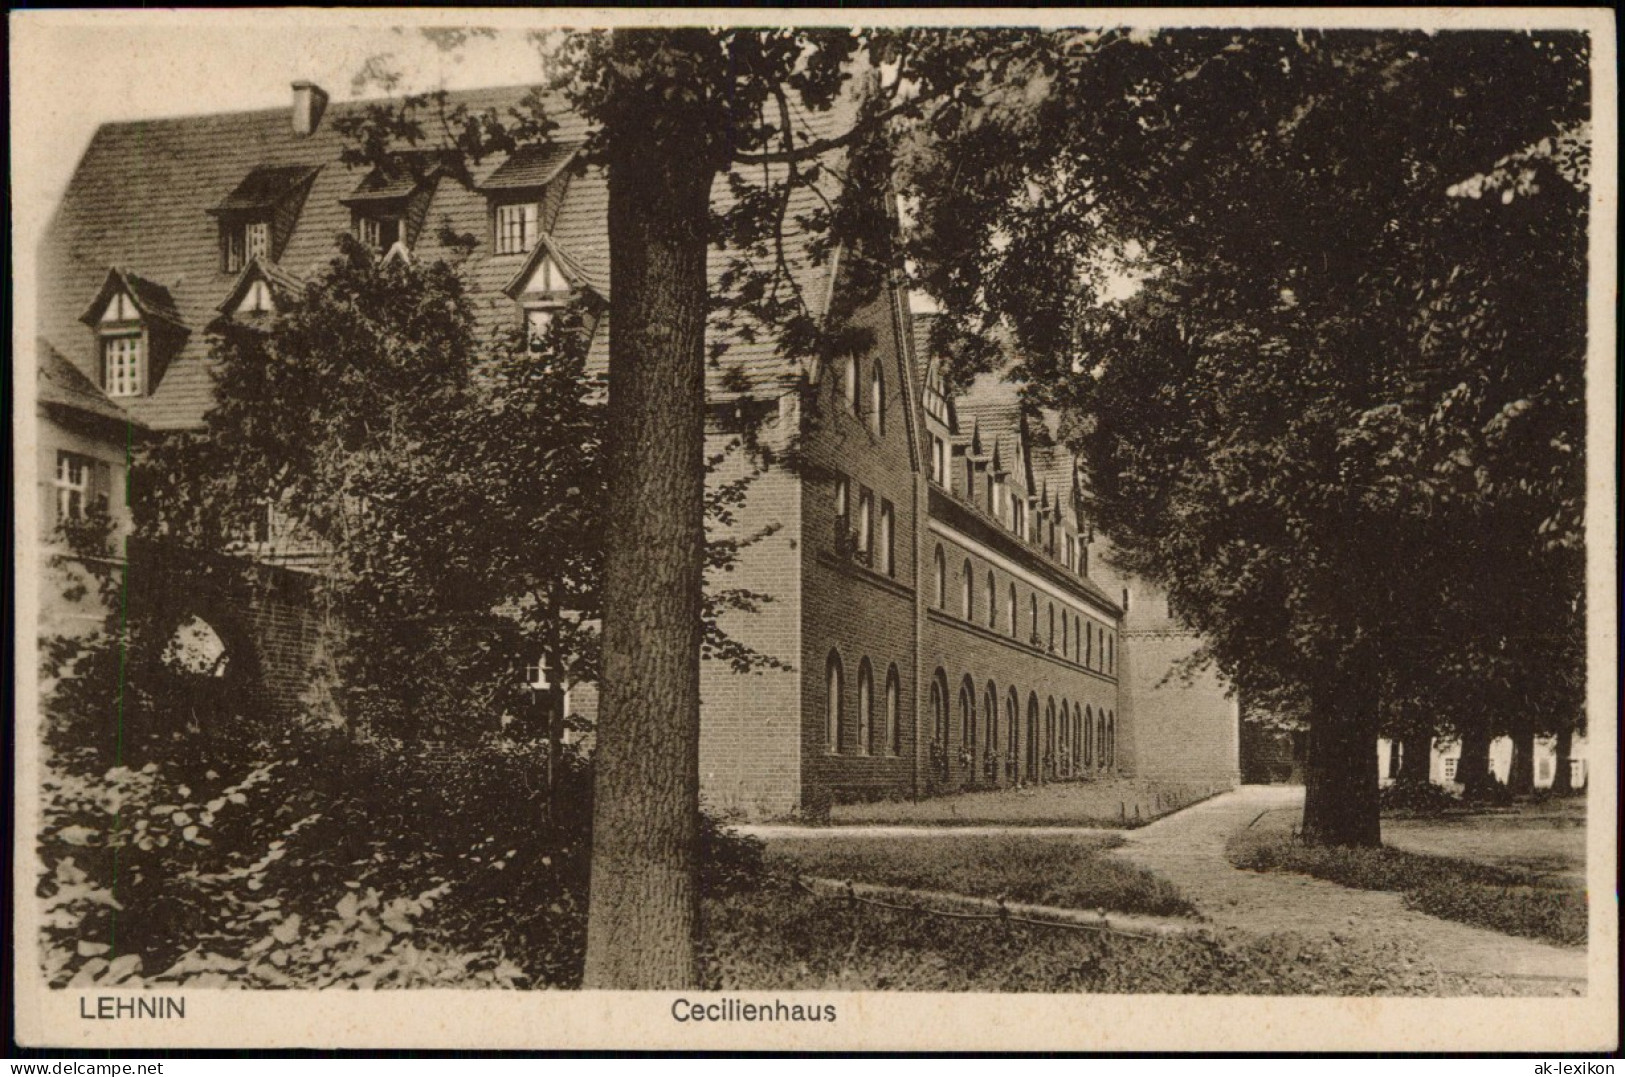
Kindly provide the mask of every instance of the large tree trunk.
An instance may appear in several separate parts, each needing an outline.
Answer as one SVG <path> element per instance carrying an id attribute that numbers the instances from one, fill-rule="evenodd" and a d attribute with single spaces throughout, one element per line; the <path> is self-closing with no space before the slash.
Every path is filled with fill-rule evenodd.
<path id="1" fill-rule="evenodd" d="M 1305 801 L 1302 831 L 1304 842 L 1317 845 L 1376 846 L 1381 844 L 1377 736 L 1377 701 L 1367 678 L 1345 674 L 1319 694 L 1310 720 L 1305 771 Z"/>
<path id="2" fill-rule="evenodd" d="M 1411 733 L 1403 738 L 1401 761 L 1397 780 L 1406 783 L 1427 783 L 1430 779 L 1432 748 L 1432 735 L 1427 733 Z"/>
<path id="3" fill-rule="evenodd" d="M 1508 788 L 1513 794 L 1526 795 L 1534 791 L 1534 760 L 1535 738 L 1534 731 L 1527 729 L 1520 729 L 1512 735 L 1512 754 L 1508 777 Z"/>
<path id="4" fill-rule="evenodd" d="M 1486 795 L 1491 782 L 1489 759 L 1491 738 L 1487 729 L 1481 726 L 1463 733 L 1461 737 L 1461 752 L 1457 766 L 1456 779 L 1463 787 L 1463 796 L 1469 799 Z"/>
<path id="5" fill-rule="evenodd" d="M 1554 794 L 1562 796 L 1571 795 L 1574 791 L 1571 763 L 1574 733 L 1572 729 L 1564 728 L 1557 732 L 1555 750 L 1555 764 L 1556 768 L 1552 788 Z"/>
<path id="6" fill-rule="evenodd" d="M 717 170 L 708 151 L 707 115 L 691 99 L 701 88 L 674 70 L 686 58 L 704 70 L 703 51 L 715 45 L 705 31 L 616 31 L 612 45 L 619 70 L 632 73 L 616 86 L 605 119 L 609 160 L 608 222 L 612 297 L 609 386 L 608 497 L 602 639 L 602 690 L 596 751 L 592 866 L 584 986 L 603 989 L 670 989 L 697 983 L 699 674 L 702 633 L 706 264 L 709 193 Z"/>

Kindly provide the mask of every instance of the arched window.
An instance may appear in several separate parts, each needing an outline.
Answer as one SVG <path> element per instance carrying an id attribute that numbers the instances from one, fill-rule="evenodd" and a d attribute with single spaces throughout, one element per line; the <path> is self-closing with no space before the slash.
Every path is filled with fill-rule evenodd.
<path id="1" fill-rule="evenodd" d="M 866 657 L 861 661 L 858 678 L 857 725 L 855 748 L 860 753 L 867 754 L 871 749 L 871 740 L 874 728 L 873 715 L 874 708 L 872 671 L 869 661 Z"/>
<path id="2" fill-rule="evenodd" d="M 885 430 L 886 393 L 882 363 L 877 359 L 871 364 L 869 426 L 878 435 L 883 435 Z"/>
<path id="3" fill-rule="evenodd" d="M 1115 768 L 1115 713 L 1108 713 L 1106 738 L 1107 752 L 1107 768 Z"/>
<path id="4" fill-rule="evenodd" d="M 858 367 L 856 357 L 848 353 L 838 361 L 839 381 L 839 390 L 845 407 L 853 415 L 858 414 L 859 405 Z"/>
<path id="5" fill-rule="evenodd" d="M 827 661 L 826 694 L 826 724 L 827 750 L 831 752 L 839 751 L 839 740 L 842 721 L 842 708 L 843 674 L 841 661 L 837 652 L 831 651 Z"/>
<path id="6" fill-rule="evenodd" d="M 959 695 L 960 719 L 960 745 L 974 755 L 976 743 L 975 687 L 968 675 L 962 683 Z"/>
<path id="7" fill-rule="evenodd" d="M 1019 758 L 1020 703 L 1016 688 L 1010 688 L 1006 700 L 1005 721 L 1006 753 L 1005 768 L 1007 780 L 1013 780 L 1018 776 Z"/>
<path id="8" fill-rule="evenodd" d="M 1047 700 L 1045 713 L 1044 736 L 1044 745 L 1046 764 L 1045 768 L 1047 776 L 1054 777 L 1056 772 L 1057 760 L 1056 704 L 1052 697 Z"/>
<path id="9" fill-rule="evenodd" d="M 974 591 L 972 563 L 967 558 L 962 565 L 962 607 L 964 618 L 968 621 L 974 620 Z"/>
<path id="10" fill-rule="evenodd" d="M 1092 621 L 1085 624 L 1086 637 L 1087 641 L 1085 657 L 1085 663 L 1087 667 L 1093 667 L 1094 659 L 1094 629 Z"/>
<path id="11" fill-rule="evenodd" d="M 1036 644 L 1039 640 L 1039 608 L 1036 593 L 1030 597 L 1030 641 Z"/>
<path id="12" fill-rule="evenodd" d="M 988 623 L 990 628 L 996 628 L 997 616 L 997 593 L 994 573 L 990 569 L 986 578 L 986 596 Z"/>
<path id="13" fill-rule="evenodd" d="M 1070 742 L 1070 717 L 1067 703 L 1063 700 L 1060 705 L 1058 719 L 1058 737 L 1059 771 L 1064 776 L 1069 775 L 1071 771 Z"/>
<path id="14" fill-rule="evenodd" d="M 1055 629 L 1056 625 L 1055 610 L 1053 603 L 1047 603 L 1048 625 L 1047 647 L 1052 653 L 1055 648 Z"/>
<path id="15" fill-rule="evenodd" d="M 1063 657 L 1068 657 L 1070 654 L 1069 634 L 1070 620 L 1069 616 L 1064 609 L 1061 616 L 1061 653 Z"/>
<path id="16" fill-rule="evenodd" d="M 935 550 L 934 559 L 935 593 L 936 608 L 945 609 L 946 601 L 946 571 L 945 554 L 940 544 Z"/>
<path id="17" fill-rule="evenodd" d="M 1073 637 L 1074 660 L 1081 663 L 1083 658 L 1082 625 L 1081 619 L 1076 615 L 1074 615 L 1073 622 L 1074 626 Z"/>
<path id="18" fill-rule="evenodd" d="M 1009 585 L 1008 599 L 1008 617 L 1010 634 L 1014 637 L 1018 635 L 1018 617 L 1017 612 L 1018 608 L 1016 587 L 1014 583 Z"/>
<path id="19" fill-rule="evenodd" d="M 1114 647 L 1113 636 L 1107 634 L 1105 638 L 1106 656 L 1106 665 L 1108 673 L 1114 673 Z"/>
<path id="20" fill-rule="evenodd" d="M 946 750 L 949 734 L 949 725 L 946 676 L 939 668 L 933 679 L 931 689 L 931 707 L 933 718 L 933 738 Z"/>
<path id="21" fill-rule="evenodd" d="M 1085 767 L 1093 766 L 1094 758 L 1094 739 L 1093 716 L 1092 707 L 1085 706 L 1083 722 L 1083 743 L 1084 763 Z"/>
<path id="22" fill-rule="evenodd" d="M 1084 721 L 1083 712 L 1075 700 L 1072 707 L 1073 725 L 1073 734 L 1072 739 L 1075 768 L 1075 773 L 1081 774 L 1085 763 L 1083 756 L 1084 734 Z"/>
<path id="23" fill-rule="evenodd" d="M 1107 757 L 1109 753 L 1107 741 L 1107 720 L 1106 713 L 1103 709 L 1098 715 L 1096 721 L 1096 753 L 1097 767 L 1102 770 L 1107 767 Z"/>
<path id="24" fill-rule="evenodd" d="M 888 671 L 886 684 L 885 713 L 885 742 L 891 754 L 899 754 L 901 735 L 899 719 L 899 703 L 900 687 L 897 667 L 893 664 Z"/>
<path id="25" fill-rule="evenodd" d="M 1040 720 L 1039 703 L 1036 693 L 1029 693 L 1026 735 L 1026 773 L 1028 781 L 1037 781 L 1040 770 Z"/>
<path id="26" fill-rule="evenodd" d="M 989 780 L 996 779 L 995 758 L 999 746 L 998 732 L 998 698 L 996 688 L 993 682 L 989 681 L 986 685 L 984 700 L 984 735 L 982 739 L 984 760 L 983 776 Z"/>

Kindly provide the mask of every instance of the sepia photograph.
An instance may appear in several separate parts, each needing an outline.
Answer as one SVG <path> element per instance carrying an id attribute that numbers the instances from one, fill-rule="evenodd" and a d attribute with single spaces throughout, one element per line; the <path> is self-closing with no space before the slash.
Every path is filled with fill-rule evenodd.
<path id="1" fill-rule="evenodd" d="M 16 636 L 14 958 L 17 1040 L 28 1047 L 1414 1051 L 1618 1050 L 1616 81 L 1613 15 L 1600 9 L 1314 11 L 954 11 L 269 10 L 10 14 Z"/>

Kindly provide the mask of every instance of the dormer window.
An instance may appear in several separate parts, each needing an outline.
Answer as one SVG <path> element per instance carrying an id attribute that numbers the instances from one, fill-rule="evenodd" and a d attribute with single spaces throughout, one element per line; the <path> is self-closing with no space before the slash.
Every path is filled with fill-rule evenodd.
<path id="1" fill-rule="evenodd" d="M 250 221 L 222 226 L 223 271 L 232 272 L 240 271 L 253 257 L 269 257 L 270 241 L 270 221 Z"/>
<path id="2" fill-rule="evenodd" d="M 533 250 L 542 234 L 549 228 L 560 204 L 565 184 L 564 171 L 579 146 L 573 144 L 547 144 L 519 148 L 481 184 L 480 189 L 491 199 L 492 247 L 497 255 L 523 254 Z"/>
<path id="3" fill-rule="evenodd" d="M 496 225 L 495 248 L 497 254 L 512 254 L 529 252 L 534 246 L 539 234 L 539 205 L 535 202 L 501 204 L 496 207 Z"/>
<path id="4" fill-rule="evenodd" d="M 168 289 L 131 273 L 112 269 L 96 298 L 81 319 L 95 331 L 101 388 L 109 397 L 128 398 L 147 395 L 157 383 L 163 361 L 177 350 L 187 334 Z"/>
<path id="5" fill-rule="evenodd" d="M 104 390 L 109 397 L 132 397 L 142 395 L 145 382 L 144 346 L 141 334 L 138 330 L 132 333 L 121 333 L 117 335 L 104 335 L 102 339 L 102 365 Z"/>
<path id="6" fill-rule="evenodd" d="M 374 168 L 342 202 L 351 209 L 353 233 L 363 245 L 382 256 L 399 245 L 410 250 L 425 217 L 441 167 L 435 154 L 415 151 L 401 154 Z"/>
<path id="7" fill-rule="evenodd" d="M 358 212 L 353 217 L 355 235 L 366 247 L 380 254 L 387 252 L 399 242 L 401 237 L 401 218 L 395 215 L 364 215 Z"/>
<path id="8" fill-rule="evenodd" d="M 210 213 L 218 218 L 222 272 L 239 272 L 254 259 L 276 260 L 290 234 L 312 180 L 319 169 L 303 165 L 255 167 Z"/>

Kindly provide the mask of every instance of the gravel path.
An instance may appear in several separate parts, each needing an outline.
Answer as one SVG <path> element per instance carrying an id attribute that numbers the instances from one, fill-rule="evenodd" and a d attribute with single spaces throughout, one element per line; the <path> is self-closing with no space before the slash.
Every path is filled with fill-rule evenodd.
<path id="1" fill-rule="evenodd" d="M 1295 874 L 1246 872 L 1231 865 L 1225 855 L 1225 843 L 1234 834 L 1254 825 L 1281 828 L 1294 824 L 1302 803 L 1302 787 L 1245 786 L 1133 831 L 1120 832 L 1126 843 L 1110 853 L 1168 879 L 1216 926 L 1254 934 L 1288 931 L 1410 944 L 1448 973 L 1473 978 L 1551 981 L 1553 993 L 1569 994 L 1585 986 L 1586 958 L 1584 950 L 1558 947 L 1448 921 L 1405 908 L 1398 893 L 1354 890 L 1331 882 Z"/>

